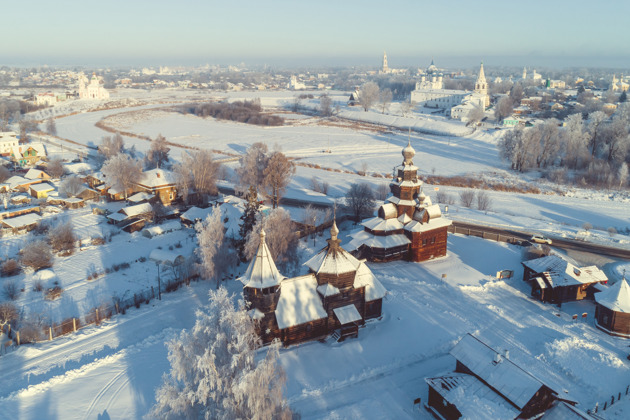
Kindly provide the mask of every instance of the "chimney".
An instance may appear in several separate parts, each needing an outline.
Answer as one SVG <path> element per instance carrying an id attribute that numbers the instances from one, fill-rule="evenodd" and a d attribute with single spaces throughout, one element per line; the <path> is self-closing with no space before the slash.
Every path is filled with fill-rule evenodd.
<path id="1" fill-rule="evenodd" d="M 498 364 L 502 361 L 502 357 L 499 353 L 495 353 L 494 360 L 493 359 L 493 364 Z"/>
<path id="2" fill-rule="evenodd" d="M 509 350 L 505 349 L 507 350 L 504 350 L 504 355 L 505 359 L 508 359 L 509 361 Z"/>
<path id="3" fill-rule="evenodd" d="M 156 172 L 157 178 L 160 178 L 160 173 L 158 172 Z"/>

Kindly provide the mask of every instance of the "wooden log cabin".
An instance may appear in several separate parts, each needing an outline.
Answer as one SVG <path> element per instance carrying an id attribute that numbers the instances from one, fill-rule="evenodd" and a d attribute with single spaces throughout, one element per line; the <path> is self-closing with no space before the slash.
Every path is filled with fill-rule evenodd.
<path id="1" fill-rule="evenodd" d="M 333 224 L 328 245 L 306 263 L 310 270 L 310 274 L 293 278 L 287 278 L 279 273 L 266 244 L 264 230 L 261 230 L 259 247 L 255 256 L 244 275 L 240 279 L 244 284 L 243 292 L 250 309 L 249 313 L 257 322 L 258 333 L 265 344 L 277 337 L 286 346 L 325 337 L 337 330 L 341 340 L 358 334 L 360 326 L 368 319 L 380 317 L 382 309 L 382 299 L 387 292 L 364 262 L 357 259 L 341 247 L 336 223 Z"/>
<path id="2" fill-rule="evenodd" d="M 529 283 L 531 287 L 531 295 L 541 301 L 558 304 L 587 298 L 592 299 L 594 294 L 598 291 L 597 284 L 607 284 L 608 278 L 597 266 L 578 267 L 568 262 L 556 255 L 550 255 L 530 260 L 522 263 L 524 270 L 523 280 Z"/>
<path id="3" fill-rule="evenodd" d="M 386 261 L 401 259 L 417 262 L 445 256 L 447 249 L 447 230 L 452 222 L 442 216 L 439 205 L 433 205 L 429 197 L 421 192 L 422 182 L 418 177 L 418 168 L 412 163 L 415 152 L 409 142 L 402 152 L 404 159 L 402 165 L 397 167 L 394 179 L 390 186 L 392 194 L 378 210 L 378 216 L 367 220 L 362 223 L 364 230 L 353 234 L 353 238 L 349 245 L 349 249 L 357 256 L 366 258 L 371 261 Z"/>
<path id="4" fill-rule="evenodd" d="M 424 379 L 430 388 L 427 408 L 439 418 L 454 420 L 461 418 L 481 418 L 486 416 L 490 418 L 517 419 L 536 418 L 555 404 L 558 400 L 574 406 L 576 402 L 560 394 L 545 383 L 510 360 L 508 352 L 500 353 L 470 334 L 466 334 L 449 353 L 456 359 L 455 372 L 444 376 Z"/>
<path id="5" fill-rule="evenodd" d="M 595 294 L 596 308 L 595 316 L 596 326 L 607 333 L 612 335 L 626 338 L 630 338 L 630 287 L 625 277 L 606 290 Z"/>

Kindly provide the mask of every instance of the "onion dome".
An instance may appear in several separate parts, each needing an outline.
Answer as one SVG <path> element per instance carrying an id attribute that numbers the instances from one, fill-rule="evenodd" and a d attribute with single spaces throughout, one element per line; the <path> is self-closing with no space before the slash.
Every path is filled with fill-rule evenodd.
<path id="1" fill-rule="evenodd" d="M 334 221 L 330 231 L 332 240 L 337 240 L 337 237 L 339 233 L 339 231 L 336 225 L 336 220 Z"/>
<path id="2" fill-rule="evenodd" d="M 402 150 L 402 154 L 404 158 L 404 164 L 409 165 L 413 164 L 412 160 L 416 153 L 412 146 L 410 144 L 410 139 L 407 146 Z"/>

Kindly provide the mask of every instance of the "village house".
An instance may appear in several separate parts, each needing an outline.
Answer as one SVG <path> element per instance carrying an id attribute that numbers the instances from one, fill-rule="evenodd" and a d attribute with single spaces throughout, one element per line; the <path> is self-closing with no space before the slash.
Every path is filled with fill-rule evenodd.
<path id="1" fill-rule="evenodd" d="M 18 146 L 19 141 L 15 132 L 8 131 L 10 132 L 0 132 L 0 156 L 10 156 L 13 148 Z"/>
<path id="2" fill-rule="evenodd" d="M 630 338 L 630 286 L 624 276 L 622 279 L 602 292 L 595 293 L 596 308 L 595 317 L 595 325 L 600 329 L 612 335 L 628 338 Z"/>
<path id="3" fill-rule="evenodd" d="M 530 373 L 510 360 L 508 352 L 500 353 L 472 335 L 467 333 L 449 353 L 456 359 L 456 372 L 442 376 L 424 379 L 429 387 L 429 394 L 427 408 L 439 418 L 454 420 L 461 418 L 481 418 L 485 412 L 489 418 L 512 419 L 522 419 L 533 418 L 543 413 L 558 401 L 562 401 L 574 406 L 578 403 L 563 396 Z"/>
<path id="4" fill-rule="evenodd" d="M 26 231 L 27 232 L 35 228 L 41 219 L 40 215 L 36 213 L 30 213 L 10 218 L 4 218 L 0 220 L 3 228 L 7 229 L 11 229 L 14 234 Z"/>
<path id="5" fill-rule="evenodd" d="M 423 183 L 418 177 L 418 168 L 414 165 L 412 160 L 415 155 L 415 151 L 409 143 L 402 151 L 404 159 L 402 164 L 395 169 L 397 172 L 390 186 L 392 194 L 378 210 L 378 216 L 367 220 L 362 223 L 364 230 L 354 233 L 348 247 L 354 254 L 372 261 L 387 261 L 397 259 L 404 259 L 417 262 L 445 256 L 447 249 L 447 229 L 453 223 L 442 216 L 439 205 L 434 205 L 429 198 L 422 193 L 421 188 Z"/>
<path id="6" fill-rule="evenodd" d="M 10 156 L 13 163 L 21 167 L 36 165 L 41 160 L 46 157 L 46 149 L 42 143 L 27 143 L 29 144 L 20 145 L 12 147 L 11 149 Z"/>
<path id="7" fill-rule="evenodd" d="M 25 192 L 30 191 L 31 186 L 42 182 L 42 179 L 37 178 L 33 179 L 27 179 L 21 176 L 15 175 L 6 180 L 4 184 L 7 186 L 8 190 L 12 191 L 21 192 Z"/>
<path id="8" fill-rule="evenodd" d="M 143 172 L 142 178 L 137 182 L 135 190 L 147 192 L 156 196 L 165 205 L 169 205 L 176 200 L 177 196 L 176 186 L 177 182 L 173 173 L 163 169 L 153 169 L 148 171 Z"/>
<path id="9" fill-rule="evenodd" d="M 25 179 L 31 180 L 35 179 L 46 180 L 50 180 L 51 178 L 52 177 L 45 172 L 41 170 L 33 168 L 30 168 L 24 176 Z"/>
<path id="10" fill-rule="evenodd" d="M 382 300 L 387 292 L 363 261 L 359 261 L 341 247 L 336 223 L 333 224 L 327 246 L 305 263 L 312 273 L 300 277 L 286 278 L 277 269 L 265 241 L 265 231 L 261 230 L 259 247 L 257 253 L 245 273 L 239 280 L 244 283 L 243 294 L 250 307 L 250 316 L 257 321 L 257 330 L 263 342 L 268 343 L 277 337 L 285 346 L 325 337 L 337 331 L 341 340 L 351 336 L 357 336 L 359 327 L 368 319 L 380 317 L 382 309 Z"/>
<path id="11" fill-rule="evenodd" d="M 524 269 L 523 280 L 531 284 L 531 295 L 543 302 L 560 304 L 566 302 L 581 300 L 585 298 L 593 298 L 593 294 L 599 291 L 597 284 L 606 284 L 608 279 L 604 272 L 595 266 L 578 268 L 555 254 L 522 262 Z"/>

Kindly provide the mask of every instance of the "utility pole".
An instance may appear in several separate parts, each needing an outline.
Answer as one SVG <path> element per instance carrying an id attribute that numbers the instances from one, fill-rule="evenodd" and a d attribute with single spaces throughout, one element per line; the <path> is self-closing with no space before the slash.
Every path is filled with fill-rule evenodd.
<path id="1" fill-rule="evenodd" d="M 161 299 L 161 290 L 160 271 L 160 262 L 158 261 L 156 261 L 156 265 L 158 274 L 158 297 L 160 301 Z"/>

